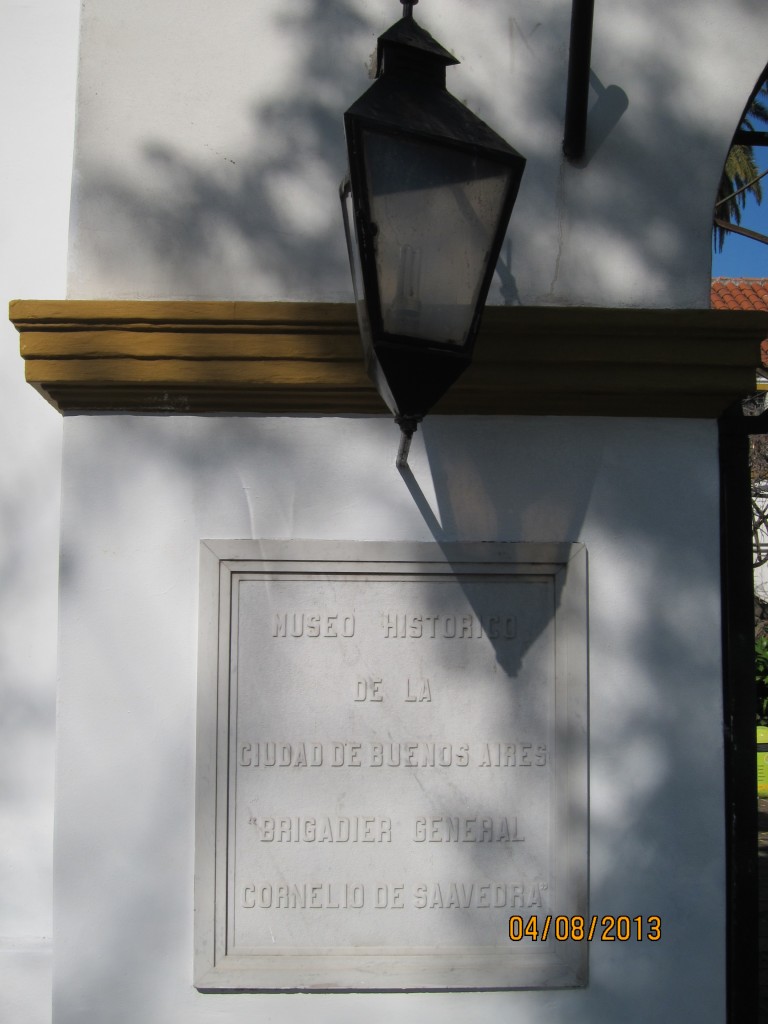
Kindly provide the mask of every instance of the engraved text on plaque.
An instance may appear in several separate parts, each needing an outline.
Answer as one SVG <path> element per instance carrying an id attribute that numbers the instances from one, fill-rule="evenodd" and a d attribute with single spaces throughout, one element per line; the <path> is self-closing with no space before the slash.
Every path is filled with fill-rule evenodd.
<path id="1" fill-rule="evenodd" d="M 203 989 L 399 989 L 559 987 L 586 983 L 586 944 L 508 940 L 509 916 L 586 913 L 586 552 L 578 545 L 467 544 L 454 546 L 221 542 L 204 543 L 198 777 L 196 984 Z"/>

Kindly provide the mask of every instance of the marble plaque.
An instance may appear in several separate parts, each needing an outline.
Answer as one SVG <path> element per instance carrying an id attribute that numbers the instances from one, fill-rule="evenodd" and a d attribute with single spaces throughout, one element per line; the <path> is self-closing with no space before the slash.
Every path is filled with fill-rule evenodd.
<path id="1" fill-rule="evenodd" d="M 553 920 L 587 914 L 587 702 L 586 553 L 582 545 L 479 544 L 429 545 L 209 541 L 202 545 L 196 884 L 196 987 L 205 990 L 353 990 L 566 987 L 586 984 L 587 942 L 558 941 Z M 509 923 L 512 916 L 539 931 L 511 941 Z"/>

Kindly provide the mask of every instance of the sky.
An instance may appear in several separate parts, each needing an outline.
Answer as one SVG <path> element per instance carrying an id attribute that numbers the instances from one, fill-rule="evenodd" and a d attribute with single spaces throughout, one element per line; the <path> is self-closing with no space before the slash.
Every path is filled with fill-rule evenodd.
<path id="1" fill-rule="evenodd" d="M 768 244 L 761 243 L 733 233 L 727 233 L 722 253 L 713 253 L 712 277 L 741 277 L 768 278 Z M 768 235 L 768 176 L 762 180 L 763 192 L 763 203 L 758 205 L 750 196 L 742 212 L 741 226 Z M 764 171 L 768 166 L 768 149 L 755 147 L 754 152 L 759 169 Z"/>

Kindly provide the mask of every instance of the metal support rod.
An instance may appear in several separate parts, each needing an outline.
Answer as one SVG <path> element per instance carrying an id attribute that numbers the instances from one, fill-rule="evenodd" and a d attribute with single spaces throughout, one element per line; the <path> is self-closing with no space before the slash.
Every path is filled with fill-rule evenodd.
<path id="1" fill-rule="evenodd" d="M 768 147 L 768 132 L 764 131 L 753 131 L 742 129 L 738 129 L 735 134 L 733 140 L 733 145 L 742 145 L 752 147 Z"/>
<path id="2" fill-rule="evenodd" d="M 594 0 L 573 0 L 570 40 L 570 48 L 563 146 L 564 155 L 570 160 L 579 160 L 584 155 L 586 139 L 587 115 L 594 5 Z"/>
<path id="3" fill-rule="evenodd" d="M 401 430 L 401 437 L 396 462 L 397 469 L 401 469 L 406 468 L 412 437 L 418 427 L 419 419 L 407 416 L 397 416 L 395 421 Z"/>
<path id="4" fill-rule="evenodd" d="M 735 233 L 768 245 L 768 236 L 751 230 L 738 225 L 733 224 L 720 218 L 715 218 L 713 223 L 724 230 Z"/>
<path id="5" fill-rule="evenodd" d="M 398 469 L 406 468 L 408 461 L 408 457 L 412 438 L 412 434 L 406 433 L 406 431 L 401 429 L 401 434 L 396 463 Z"/>
<path id="6" fill-rule="evenodd" d="M 403 14 L 404 18 L 409 19 L 413 17 L 413 8 L 418 2 L 418 0 L 401 0 L 404 9 Z"/>

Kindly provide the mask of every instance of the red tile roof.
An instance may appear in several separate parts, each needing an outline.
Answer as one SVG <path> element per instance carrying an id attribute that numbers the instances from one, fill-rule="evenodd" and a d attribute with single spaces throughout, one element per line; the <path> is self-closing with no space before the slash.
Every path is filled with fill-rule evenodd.
<path id="1" fill-rule="evenodd" d="M 768 311 L 768 278 L 714 278 L 711 285 L 711 305 L 713 309 L 730 310 L 749 310 Z"/>
<path id="2" fill-rule="evenodd" d="M 747 310 L 768 311 L 768 278 L 714 278 L 711 284 L 711 305 L 713 309 L 730 310 Z M 764 367 L 768 367 L 768 338 L 761 343 L 761 362 Z"/>

